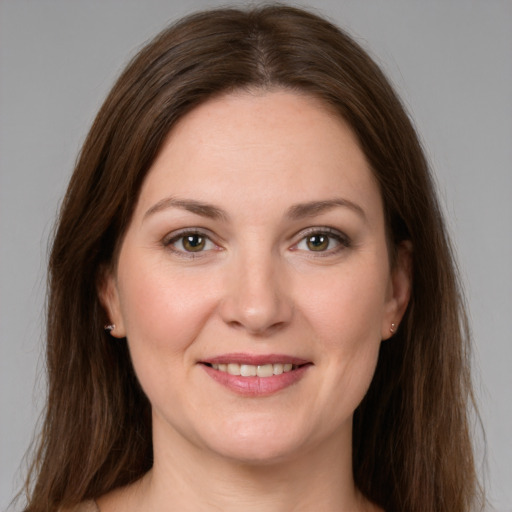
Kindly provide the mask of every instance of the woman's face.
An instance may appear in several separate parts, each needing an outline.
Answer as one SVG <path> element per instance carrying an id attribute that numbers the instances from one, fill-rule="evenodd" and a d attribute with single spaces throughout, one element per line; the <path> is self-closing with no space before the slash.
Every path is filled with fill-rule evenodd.
<path id="1" fill-rule="evenodd" d="M 314 98 L 290 92 L 257 92 L 234 93 L 213 99 L 192 111 L 174 127 L 144 181 L 135 211 L 121 248 L 115 274 L 107 277 L 99 293 L 115 326 L 114 336 L 127 338 L 136 374 L 152 405 L 155 443 L 186 446 L 247 462 L 279 460 L 328 443 L 350 443 L 352 416 L 372 380 L 381 341 L 390 337 L 390 324 L 399 322 L 407 303 L 409 291 L 408 255 L 401 249 L 395 266 L 390 270 L 381 194 L 365 158 L 350 128 Z"/>

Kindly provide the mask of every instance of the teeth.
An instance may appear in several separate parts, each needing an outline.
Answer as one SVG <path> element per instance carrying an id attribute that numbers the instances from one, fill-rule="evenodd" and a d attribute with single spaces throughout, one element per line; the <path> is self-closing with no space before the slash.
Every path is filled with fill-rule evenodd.
<path id="1" fill-rule="evenodd" d="M 273 365 L 271 364 L 267 364 L 265 365 L 257 366 L 257 376 L 260 377 L 269 377 L 273 375 Z"/>
<path id="2" fill-rule="evenodd" d="M 273 367 L 273 374 L 275 375 L 279 375 L 283 373 L 284 369 L 284 365 L 282 364 L 274 364 Z"/>
<path id="3" fill-rule="evenodd" d="M 240 375 L 244 377 L 249 377 L 256 376 L 257 374 L 257 367 L 253 365 L 248 365 L 244 364 L 240 366 Z"/>
<path id="4" fill-rule="evenodd" d="M 279 363 L 278 364 L 252 365 L 232 363 L 228 364 L 211 364 L 212 368 L 219 371 L 226 372 L 231 375 L 250 377 L 256 376 L 265 378 L 266 377 L 270 377 L 274 375 L 279 375 L 285 372 L 289 372 L 298 367 L 290 363 L 283 364 Z"/>
<path id="5" fill-rule="evenodd" d="M 241 375 L 241 371 L 240 365 L 235 363 L 232 363 L 227 365 L 227 373 L 231 374 L 232 375 Z"/>

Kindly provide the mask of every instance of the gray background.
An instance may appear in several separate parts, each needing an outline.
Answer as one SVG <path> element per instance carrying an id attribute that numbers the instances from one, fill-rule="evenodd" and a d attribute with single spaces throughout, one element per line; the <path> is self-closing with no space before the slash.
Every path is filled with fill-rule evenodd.
<path id="1" fill-rule="evenodd" d="M 376 57 L 397 87 L 416 122 L 438 180 L 441 197 L 457 249 L 470 307 L 476 347 L 475 351 L 476 387 L 487 438 L 487 485 L 490 500 L 498 510 L 512 510 L 512 351 L 510 323 L 512 312 L 512 5 L 510 1 L 383 0 L 365 1 L 310 0 L 302 5 L 313 7 L 347 29 Z M 47 242 L 58 205 L 81 144 L 101 102 L 125 62 L 141 44 L 170 21 L 195 9 L 220 5 L 217 1 L 39 0 L 0 0 L 0 483 L 0 509 L 4 510 L 21 482 L 20 462 L 30 441 L 41 408 L 44 385 L 42 349 Z M 482 461 L 482 442 L 479 436 L 480 456 Z"/>

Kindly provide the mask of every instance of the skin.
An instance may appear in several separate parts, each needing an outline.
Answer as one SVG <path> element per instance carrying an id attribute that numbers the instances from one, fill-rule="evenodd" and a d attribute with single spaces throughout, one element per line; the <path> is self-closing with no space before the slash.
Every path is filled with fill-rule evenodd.
<path id="1" fill-rule="evenodd" d="M 381 194 L 370 168 L 349 126 L 315 98 L 286 91 L 232 93 L 210 100 L 184 117 L 173 129 L 145 179 L 131 223 L 123 241 L 115 270 L 105 276 L 99 295 L 115 328 L 112 335 L 127 338 L 135 370 L 153 409 L 154 467 L 139 483 L 106 495 L 98 501 L 102 512 L 118 510 L 241 510 L 293 511 L 304 510 L 375 510 L 354 487 L 351 464 L 352 416 L 372 380 L 380 344 L 391 336 L 390 323 L 399 324 L 408 302 L 410 290 L 410 247 L 400 246 L 394 266 L 390 266 Z M 269 396 L 245 397 L 211 379 L 200 362 L 225 353 L 292 355 L 312 363 L 299 381 Z M 188 253 L 181 237 L 185 228 L 204 235 L 203 250 Z M 188 200 L 210 204 L 223 213 L 217 217 L 206 216 L 212 211 L 183 207 Z M 340 204 L 304 211 L 299 216 L 297 205 L 337 200 Z M 314 235 L 324 237 L 319 251 L 311 242 Z"/>

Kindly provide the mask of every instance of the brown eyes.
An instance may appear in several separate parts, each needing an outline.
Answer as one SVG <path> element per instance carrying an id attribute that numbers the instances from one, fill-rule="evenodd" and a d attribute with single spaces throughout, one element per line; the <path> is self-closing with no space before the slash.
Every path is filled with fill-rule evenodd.
<path id="1" fill-rule="evenodd" d="M 290 249 L 294 251 L 300 251 L 322 253 L 326 255 L 334 254 L 350 245 L 348 238 L 336 230 L 329 228 L 319 229 L 315 228 L 302 233 L 302 238 Z M 206 233 L 191 231 L 183 231 L 164 241 L 164 245 L 169 248 L 174 252 L 184 256 L 197 254 L 217 249 L 220 249 L 211 239 Z"/>
<path id="2" fill-rule="evenodd" d="M 330 228 L 326 228 L 323 230 L 310 230 L 294 247 L 295 250 L 300 250 L 310 252 L 324 253 L 325 255 L 334 254 L 341 250 L 350 246 L 349 238 L 339 232 Z"/>
<path id="3" fill-rule="evenodd" d="M 207 239 L 205 236 L 198 234 L 192 234 L 181 237 L 181 243 L 184 250 L 188 252 L 199 252 L 205 249 Z"/>
<path id="4" fill-rule="evenodd" d="M 324 234 L 317 234 L 306 237 L 306 243 L 307 247 L 312 251 L 323 251 L 327 250 L 329 246 L 330 240 L 328 236 Z"/>
<path id="5" fill-rule="evenodd" d="M 164 245 L 169 248 L 174 252 L 185 256 L 203 252 L 215 249 L 219 247 L 215 245 L 207 234 L 201 232 L 189 231 L 183 231 L 163 241 Z"/>

